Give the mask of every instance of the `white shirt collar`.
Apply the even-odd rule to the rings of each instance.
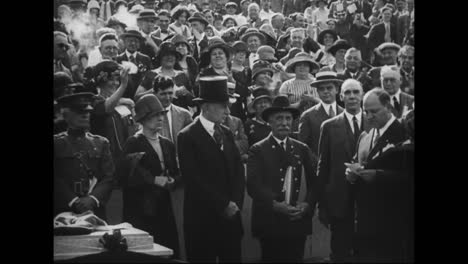
[[[400,99],[401,89],[399,88],[397,92],[393,95],[391,97],[392,105],[393,103],[393,102],[394,99],[393,99],[395,96],[398,102],[399,103],[400,103]]]
[[[200,121],[202,125],[205,129],[210,135],[211,136],[213,136],[214,132],[214,127],[215,123],[210,121],[207,119],[201,114],[199,116]]]
[[[126,48],[125,52],[128,58],[133,55],[136,60],[137,52],[136,50],[134,53],[130,53]]]
[[[164,109],[168,111],[170,112],[171,110],[172,103],[167,107]]]
[[[389,120],[383,127],[379,129],[379,133],[380,137],[383,135],[388,128],[396,119],[396,117],[392,114],[391,113],[391,118]]]
[[[335,112],[335,116],[337,114],[336,101],[331,104],[327,104],[322,101],[321,102],[322,105],[325,110],[325,112],[329,115],[330,106],[332,106]]]
[[[350,113],[345,110],[344,111],[345,114],[347,118],[351,128],[353,130],[353,134],[354,132],[353,117],[356,116],[357,121],[359,128],[361,128],[362,116],[362,110],[360,109],[359,113],[355,115],[350,114]]]
[[[284,145],[285,147],[288,139],[288,137],[285,137],[285,139],[281,140],[272,135],[272,136],[278,144],[279,145],[281,146],[281,142],[284,142]]]

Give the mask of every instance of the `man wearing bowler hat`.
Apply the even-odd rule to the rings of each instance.
[[[315,171],[310,150],[305,144],[290,137],[293,120],[298,118],[300,114],[299,110],[291,107],[288,99],[284,94],[275,98],[271,107],[264,110],[262,114],[263,119],[267,120],[272,130],[269,136],[250,147],[247,168],[247,190],[252,199],[252,230],[253,236],[259,239],[262,251],[262,261],[269,262],[277,261],[288,262],[302,262],[304,255],[304,249],[306,236],[312,234],[312,219],[319,189],[316,182]]]
[[[153,60],[159,50],[158,45],[159,44],[157,38],[154,38],[151,33],[155,30],[156,21],[159,19],[156,15],[155,11],[150,9],[143,9],[138,15],[136,19],[138,27],[142,36],[146,40],[140,48],[140,52],[148,56]]]
[[[135,94],[136,90],[140,84],[142,78],[146,72],[152,69],[152,65],[151,60],[148,56],[140,52],[139,53],[140,46],[144,43],[145,39],[137,29],[129,29],[119,37],[123,40],[125,47],[125,51],[116,58],[116,62],[120,64],[124,61],[132,63],[132,70],[129,76],[129,81],[127,89],[123,97],[133,99]]]
[[[218,258],[218,262],[241,262],[241,242],[243,231],[240,212],[243,204],[245,183],[244,168],[231,131],[220,123],[230,113],[228,105],[230,98],[227,85],[227,76],[206,76],[200,78],[200,88],[199,97],[194,99],[201,104],[201,113],[198,119],[179,132],[177,147],[182,178],[185,183],[184,212],[184,223],[187,258],[188,262],[215,262]]]
[[[61,96],[57,101],[63,112],[63,116],[68,126],[68,130],[58,134],[54,135],[54,215],[67,211],[72,211],[76,213],[82,213],[88,210],[92,211],[99,217],[105,219],[105,205],[111,194],[114,181],[114,164],[111,155],[109,141],[103,137],[89,133],[90,121],[90,114],[93,109],[91,105],[94,98],[93,93],[76,93],[76,94]]]
[[[377,50],[378,55],[381,56],[381,60],[383,65],[393,66],[397,66],[397,61],[398,53],[401,48],[398,44],[388,42],[380,44]],[[370,90],[375,87],[381,87],[380,78],[380,73],[382,66],[378,66],[370,69],[368,74],[367,81],[372,87],[363,87],[366,91]]]
[[[192,37],[187,41],[192,45],[193,49],[193,56],[199,63],[201,59],[201,55],[208,47],[208,38],[205,33],[205,29],[209,24],[204,15],[199,12],[195,12],[187,21],[191,24],[192,32]]]

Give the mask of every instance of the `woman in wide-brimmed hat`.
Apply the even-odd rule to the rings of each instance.
[[[321,31],[317,38],[317,42],[321,45],[321,49],[317,52],[316,57],[316,61],[322,66],[329,66],[336,62],[333,56],[329,51],[329,49],[338,38],[338,37],[337,33],[333,30],[326,29],[328,30]]]
[[[177,34],[179,34],[185,37],[186,38],[190,38],[192,35],[189,28],[186,24],[187,20],[190,16],[190,14],[187,8],[183,7],[182,7],[173,13],[172,18],[175,21],[169,25],[169,28]]]
[[[285,81],[282,85],[279,91],[280,94],[288,95],[289,100],[291,104],[295,106],[299,106],[300,101],[308,99],[310,97],[318,98],[318,93],[317,95],[316,89],[312,88],[310,85],[314,80],[312,73],[319,70],[319,66],[312,57],[308,54],[304,52],[299,52],[293,59],[289,60],[285,66],[285,71],[288,73],[295,73],[295,78]]]
[[[155,94],[146,94],[135,103],[135,121],[142,125],[142,129],[127,139],[123,150],[124,156],[118,165],[123,193],[123,219],[136,227],[146,231],[153,236],[155,242],[166,245],[175,251],[173,257],[178,258],[178,237],[170,191],[174,190],[180,177],[177,169],[176,150],[174,145],[171,141],[160,134],[163,128],[164,118],[167,112]]]
[[[340,73],[344,72],[345,68],[345,59],[344,57],[346,52],[351,46],[348,42],[348,41],[344,39],[340,39],[340,40],[335,41],[335,43],[330,47],[328,51],[335,58],[335,62],[331,65],[323,67],[322,70],[334,71],[335,72]]]

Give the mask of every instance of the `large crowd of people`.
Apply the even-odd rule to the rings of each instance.
[[[318,215],[320,222],[331,231],[330,262],[404,262],[413,260],[413,231],[414,71],[414,0],[161,0],[54,0],[54,214],[69,211],[79,214],[90,210],[102,219],[106,219],[105,207],[113,190],[117,188],[123,191],[123,220],[151,234],[156,242],[173,249],[175,260],[180,258],[179,237],[184,237],[187,262],[241,262],[241,238],[245,232],[241,217],[245,194],[252,198],[252,233],[260,242],[263,261],[302,262],[306,237],[312,233],[312,216]],[[183,229],[175,227],[183,221]]]

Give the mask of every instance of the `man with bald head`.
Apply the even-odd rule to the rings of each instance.
[[[414,96],[408,94],[400,90],[401,81],[401,77],[400,70],[396,67],[387,66],[383,66],[381,70],[381,85],[384,90],[390,95],[390,103],[392,107],[392,112],[397,118],[401,118],[403,114],[412,109],[413,110]]]
[[[346,180],[355,187],[357,209],[359,213],[357,217],[357,227],[356,246],[358,250],[357,262],[406,262],[408,229],[409,224],[406,216],[409,212],[405,208],[409,198],[403,194],[404,189],[410,187],[402,185],[405,175],[395,171],[379,166],[378,158],[383,152],[388,151],[392,147],[405,140],[405,128],[392,113],[391,97],[386,91],[380,88],[375,88],[364,95],[364,108],[368,122],[371,128],[369,132],[363,132],[358,141],[354,169],[348,168],[346,172]]]
[[[320,194],[319,205],[319,221],[331,230],[331,239],[330,244],[331,250],[331,254],[330,258],[332,262],[352,262],[355,246],[353,242],[354,233],[355,205],[355,196],[353,186],[345,179],[345,163],[350,163],[354,155],[356,142],[361,132],[367,128],[367,124],[361,108],[361,102],[363,94],[363,90],[361,84],[357,80],[349,79],[342,84],[340,96],[344,103],[345,109],[342,113],[322,123],[319,142],[319,157],[317,175],[322,189]]]

